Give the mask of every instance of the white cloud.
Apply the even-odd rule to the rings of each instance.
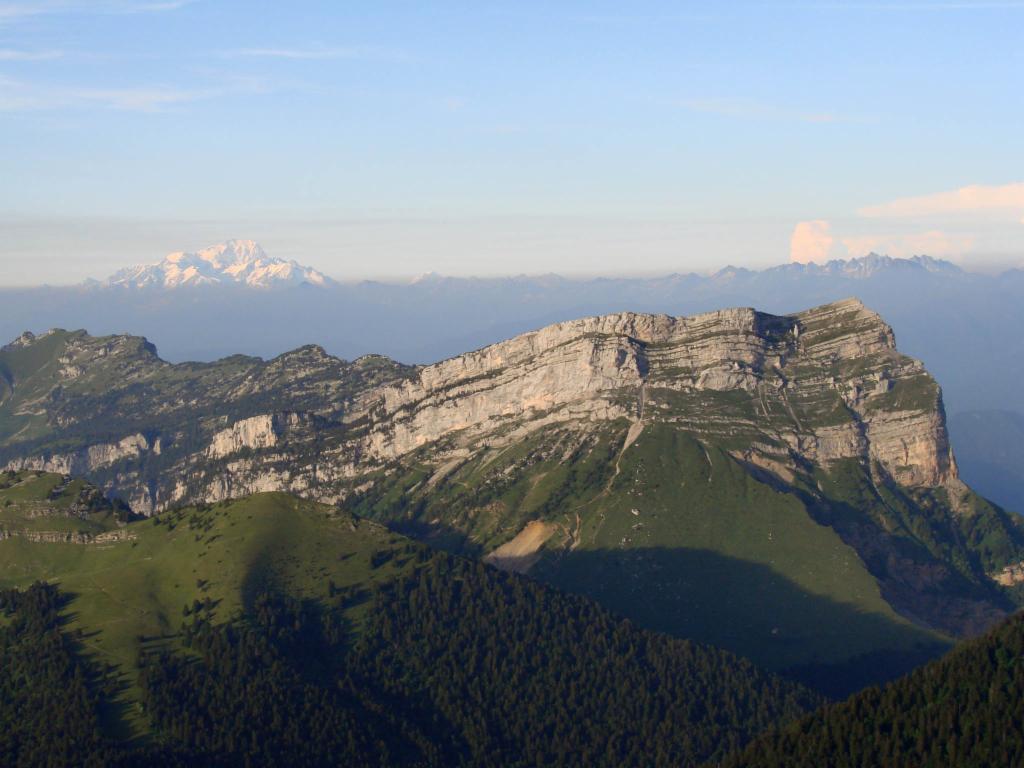
[[[1024,2],[1017,0],[962,0],[958,2],[903,2],[869,3],[853,2],[813,5],[808,7],[819,9],[846,10],[860,11],[864,10],[879,11],[920,11],[977,10],[1024,9]]]
[[[192,90],[161,86],[117,88],[63,87],[41,86],[26,82],[0,76],[0,112],[38,111],[68,108],[89,108],[96,107],[139,112],[159,112],[173,106],[222,95],[223,91],[218,89]]]
[[[954,233],[933,229],[925,231],[902,234],[877,234],[855,235],[841,238],[840,242],[848,257],[858,257],[873,252],[901,258],[917,255],[927,255],[938,258],[947,258],[959,260],[976,246],[976,238],[970,234]]]
[[[1024,181],[998,185],[970,185],[949,191],[897,199],[859,209],[856,216],[825,221],[821,220],[799,222],[794,229],[791,240],[791,260],[801,262],[818,262],[834,258],[854,258],[873,252],[896,257],[923,255],[947,259],[963,264],[980,265],[993,268],[1018,263],[1024,248]]]
[[[63,52],[55,50],[33,51],[29,51],[9,49],[0,49],[0,62],[12,62],[41,61],[57,59],[63,57]]]
[[[26,17],[40,14],[46,12],[37,5],[5,3],[0,3],[0,21],[11,21]]]
[[[372,46],[343,46],[341,47],[311,47],[307,48],[277,47],[260,47],[236,49],[223,52],[222,56],[229,58],[271,58],[297,60],[357,60],[390,61],[404,60],[408,57],[401,52]]]
[[[125,111],[156,112],[171,106],[214,97],[218,95],[216,91],[193,90],[164,87],[138,87],[140,88],[78,89],[70,92],[70,96],[78,102],[97,105]]]
[[[826,220],[801,221],[795,226],[791,236],[790,253],[791,261],[799,263],[824,262],[840,256],[835,253],[837,243],[831,232],[831,224]]]
[[[728,99],[690,99],[677,103],[682,107],[693,112],[718,115],[743,120],[769,120],[810,123],[828,123],[847,122],[846,119],[830,112],[820,111],[803,111],[786,107],[762,103]]]
[[[119,12],[128,13],[147,13],[177,10],[184,7],[194,4],[197,0],[169,0],[165,2],[129,3],[123,4],[123,9]]]
[[[975,236],[967,233],[953,233],[937,229],[906,232],[862,232],[855,224],[847,223],[842,227],[843,233],[836,233],[831,222],[823,220],[800,221],[792,231],[790,260],[797,263],[824,263],[830,260],[860,257],[873,252],[900,258],[922,255],[959,260],[974,249],[977,243]]]
[[[862,216],[873,218],[919,217],[988,211],[1008,212],[1016,219],[1024,210],[1024,181],[994,186],[972,185],[945,192],[898,199],[884,204],[869,206],[857,212]]]
[[[11,3],[0,3],[0,23],[13,22],[34,16],[64,14],[93,14],[97,15],[155,13],[177,10],[197,2],[197,0],[155,0],[147,2],[138,2],[134,0],[109,0],[105,2],[98,2],[94,0],[36,0],[31,2]]]

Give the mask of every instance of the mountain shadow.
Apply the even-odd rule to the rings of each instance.
[[[1020,662],[1024,649],[1024,616],[1013,616],[983,636],[964,643],[943,657],[884,687],[871,687],[839,704],[823,707],[796,723],[768,731],[741,752],[707,764],[726,768],[851,768],[863,766],[885,766],[893,768],[1004,766],[1024,765],[1024,731],[1019,727],[1024,689],[1024,666]]]
[[[805,590],[769,567],[702,549],[674,548],[645,548],[628,550],[582,550],[546,554],[531,571],[531,575],[567,591],[588,596],[644,628],[720,647],[748,658],[758,664],[791,676],[831,696],[843,696],[868,685],[891,679],[948,650],[950,643],[945,637],[917,627],[894,613],[869,612]]]

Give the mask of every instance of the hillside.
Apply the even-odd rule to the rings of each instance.
[[[243,426],[234,444],[222,444],[227,454],[254,447],[271,448],[272,444],[252,445],[253,435],[264,422],[276,439],[333,424],[353,408],[363,409],[357,398],[377,385],[405,377],[414,369],[373,355],[349,363],[330,356],[317,346],[303,347],[269,361],[237,355],[211,364],[167,364],[144,338],[126,336],[92,337],[83,331],[55,330],[37,338],[28,333],[0,350],[0,451],[9,455],[42,449],[52,457],[38,468],[61,473],[105,477],[99,470],[124,464],[136,473],[137,488],[121,483],[119,490],[135,510],[145,512],[181,500],[160,486],[169,482],[174,461],[186,455],[197,462],[224,427],[256,417],[247,432]]]
[[[945,647],[952,637],[977,634],[1007,614],[1020,598],[1024,537],[1019,521],[975,494],[960,479],[947,434],[941,391],[921,363],[899,353],[891,327],[857,300],[847,300],[783,317],[740,308],[686,318],[625,313],[561,323],[427,367],[405,367],[376,356],[345,363],[309,346],[267,362],[237,357],[210,364],[167,364],[143,339],[61,332],[20,340],[0,353],[9,388],[0,401],[0,459],[11,468],[81,473],[143,512],[279,489],[348,508],[426,541],[588,595],[646,627],[717,644],[837,693],[895,674]]]
[[[883,688],[870,688],[839,704],[827,706],[793,725],[760,738],[739,754],[714,765],[730,768],[811,768],[826,765],[838,768],[885,765],[894,768],[955,768],[971,766],[1012,766],[1024,763],[1024,735],[1020,728],[1024,698],[1024,667],[1020,662],[1024,649],[1024,617],[1017,615],[978,639],[963,644],[941,659],[930,663]]]
[[[77,724],[59,739],[67,761],[209,764],[321,764],[324,754],[350,765],[692,765],[740,746],[757,733],[809,710],[821,699],[726,652],[637,629],[592,603],[477,563],[440,553],[332,508],[280,494],[264,494],[208,507],[186,508],[128,524],[125,539],[101,544],[39,543],[16,537],[0,541],[0,591],[0,604],[0,640],[7,649],[0,687],[6,694],[0,753],[12,757],[43,749],[63,721]],[[60,669],[77,669],[72,675],[87,682],[77,695],[52,704]],[[32,674],[45,689],[18,687],[20,674]],[[41,579],[57,585],[57,591],[31,585]]]
[[[86,543],[116,539],[124,535],[126,523],[137,518],[123,502],[108,500],[97,487],[81,479],[37,471],[8,472],[0,474],[0,539],[19,537],[37,541],[68,541]]]

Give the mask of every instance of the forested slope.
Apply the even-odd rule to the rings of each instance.
[[[827,765],[836,768],[866,768],[883,765],[893,768],[947,768],[975,766],[1017,766],[1024,763],[1024,616],[1017,614],[981,638],[964,643],[949,654],[884,687],[872,687],[839,704],[824,707],[798,723],[759,738],[739,754],[720,764],[729,768],[816,768]]]

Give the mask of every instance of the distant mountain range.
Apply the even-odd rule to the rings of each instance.
[[[90,279],[86,284],[91,286],[137,288],[173,288],[207,286],[242,286],[261,289],[291,287],[304,284],[327,287],[338,283],[312,267],[304,266],[295,261],[270,257],[254,240],[232,239],[194,252],[174,251],[157,264],[137,265],[120,270],[102,282]],[[860,258],[830,261],[824,264],[809,263],[805,264],[791,263],[764,271],[865,280],[885,271],[913,272],[919,270],[944,275],[963,275],[964,271],[950,262],[925,256],[899,259],[872,253]],[[728,266],[706,277],[693,273],[668,275],[664,280],[670,282],[704,282],[719,284],[738,279],[745,280],[757,274],[757,270]],[[515,281],[540,282],[548,286],[576,282],[556,275],[546,275],[538,277],[522,276],[510,278]],[[430,272],[412,280],[413,284],[436,285],[459,279]]]
[[[515,276],[504,278],[460,278],[429,272],[407,282],[381,283],[374,281],[351,282],[344,287],[377,286],[436,288],[444,286],[492,284],[529,286],[543,290],[586,284],[596,286],[611,283],[644,284],[650,291],[681,285],[710,287],[777,279],[826,278],[849,280],[866,280],[888,274],[912,275],[922,273],[958,278],[970,274],[951,262],[922,255],[898,258],[871,253],[859,258],[833,260],[826,263],[790,263],[762,270],[728,266],[708,275],[693,273],[673,273],[661,278],[619,278],[571,279],[556,274]],[[246,239],[233,239],[192,252],[178,251],[169,254],[156,264],[142,264],[123,268],[104,280],[88,279],[82,286],[90,288],[170,289],[204,287],[243,287],[261,289],[289,288],[303,285],[340,288],[340,284],[314,268],[268,255],[257,242]]]
[[[901,349],[923,361],[942,384],[952,435],[965,478],[994,499],[1023,512],[1024,474],[991,469],[1006,462],[979,450],[985,445],[1021,446],[1020,419],[1000,417],[1005,412],[1024,418],[1024,270],[1011,270],[998,275],[971,273],[947,261],[921,256],[903,260],[875,254],[823,264],[789,264],[762,270],[728,267],[710,275],[679,273],[653,278],[618,277],[575,279],[552,274],[495,278],[447,277],[430,273],[411,283],[336,283],[310,267],[271,258],[253,242],[238,240],[190,254],[173,254],[159,264],[123,271],[105,281],[75,286],[0,290],[0,339],[13,339],[26,329],[41,333],[52,327],[85,328],[98,334],[130,332],[148,337],[168,361],[211,360],[238,352],[269,358],[313,341],[344,359],[377,352],[406,363],[430,363],[553,323],[585,316],[627,311],[683,315],[731,307],[755,306],[779,315],[853,296],[883,315],[895,330]]]

